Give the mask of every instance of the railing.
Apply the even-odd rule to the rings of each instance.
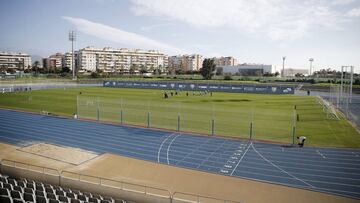
[[[3,159],[0,163],[2,165],[9,166],[14,168],[25,169],[30,171],[39,172],[39,173],[51,175],[56,176],[60,176],[60,172],[57,170],[53,168],[36,165],[13,160]]]
[[[90,175],[86,175],[74,172],[66,171],[62,171],[61,173],[61,177],[76,180],[82,182],[97,184],[101,186],[109,187],[127,191],[135,192],[147,195],[157,196],[160,197],[171,198],[171,194],[169,190],[164,189],[156,187],[143,185],[139,184],[131,183],[124,181],[119,181]]]
[[[195,194],[179,192],[174,192],[173,194],[168,190],[157,187],[143,185],[139,184],[131,183],[124,181],[120,181],[89,175],[73,172],[67,171],[63,171],[59,172],[58,170],[53,168],[36,165],[12,160],[4,159],[0,161],[0,169],[2,169],[2,166],[7,166],[15,168],[23,169],[36,172],[43,174],[55,176],[59,177],[59,184],[61,187],[61,179],[65,178],[87,183],[96,184],[100,186],[108,187],[117,189],[125,191],[133,192],[157,197],[168,198],[170,203],[177,200],[184,202],[201,203],[199,202],[214,203],[241,203],[238,201],[226,200],[212,197]]]
[[[174,192],[172,196],[172,200],[175,201],[177,200],[182,201],[190,202],[195,203],[200,203],[204,202],[209,203],[242,203],[239,201],[226,200],[224,199],[216,198],[208,196],[204,196],[196,194],[187,193],[179,192]]]

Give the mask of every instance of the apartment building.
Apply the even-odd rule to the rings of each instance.
[[[63,57],[65,56],[61,53],[57,53],[50,56],[46,58],[43,58],[43,67],[47,69],[61,69],[63,66]]]
[[[31,59],[30,55],[23,53],[18,53],[4,52],[0,52],[0,67],[3,68],[11,68],[20,70],[24,70],[30,68],[31,68]]]
[[[181,55],[173,56],[169,57],[169,67],[175,69],[180,69],[186,72],[187,71],[198,71],[201,69],[203,61],[203,57],[201,55],[197,54],[193,54],[191,55]]]
[[[73,67],[72,62],[73,58],[72,57],[72,53],[70,52],[66,52],[63,57],[62,60],[63,67],[67,67],[68,68],[71,70],[72,70],[72,65]],[[75,70],[77,69],[78,59],[78,52],[76,51],[74,51],[74,58],[75,64],[74,62]]]
[[[216,65],[217,66],[233,66],[237,65],[237,61],[234,57],[230,56],[226,57],[220,56],[222,57],[215,57],[213,58],[214,62]]]
[[[119,49],[115,49],[108,47],[101,49],[96,48],[92,47],[87,47],[79,50],[77,55],[78,61],[78,66],[80,70],[91,71],[101,70],[105,72],[112,72],[129,73],[131,68],[135,73],[143,69],[149,72],[152,72],[156,69],[160,69],[162,72],[168,65],[168,57],[165,55],[154,50],[148,50],[148,51],[137,49],[136,50],[123,48]]]

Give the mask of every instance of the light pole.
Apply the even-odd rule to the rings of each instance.
[[[70,31],[69,34],[69,41],[71,41],[72,53],[72,58],[71,65],[73,76],[73,80],[77,79],[76,78],[75,73],[75,67],[74,52],[74,41],[76,41],[76,33],[74,31]]]
[[[282,57],[283,63],[282,76],[283,77],[285,77],[285,72],[284,68],[286,56],[284,56]]]
[[[310,64],[310,68],[309,73],[310,77],[312,73],[312,63],[314,60],[315,59],[311,58],[309,60]]]

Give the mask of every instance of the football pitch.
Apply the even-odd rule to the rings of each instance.
[[[339,120],[328,117],[315,97],[308,96],[228,93],[217,92],[200,95],[199,92],[180,92],[176,96],[174,91],[172,97],[168,90],[169,98],[165,99],[163,90],[145,89],[132,89],[93,87],[81,87],[79,88],[64,88],[0,94],[0,107],[37,112],[45,111],[56,115],[71,116],[77,112],[80,119],[95,119],[119,123],[172,130],[177,130],[205,134],[244,138],[249,138],[288,143],[292,143],[293,135],[298,136],[302,135],[307,137],[306,145],[317,146],[348,147],[360,147],[360,135],[341,115]]]

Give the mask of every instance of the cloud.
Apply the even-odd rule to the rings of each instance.
[[[353,8],[355,9],[351,9],[351,10],[347,12],[347,15],[351,17],[360,17],[360,8]]]
[[[176,20],[197,27],[202,27],[218,29],[230,29],[239,32],[260,36],[266,36],[271,39],[276,40],[292,40],[301,38],[307,35],[316,28],[339,29],[341,24],[345,21],[345,14],[339,11],[332,5],[339,4],[339,0],[332,1],[314,0],[307,0],[303,1],[291,0],[195,0],[183,0],[179,1],[159,0],[132,0],[132,11],[135,15],[142,16],[166,17],[172,20]],[[341,0],[349,4],[354,0]]]
[[[159,24],[155,24],[146,26],[142,26],[140,29],[143,31],[150,31],[154,29],[164,27],[173,25],[173,23],[161,23]]]
[[[145,49],[159,49],[157,50],[173,53],[184,53],[185,51],[176,47],[157,41],[135,33],[129,32],[116,28],[106,25],[90,21],[85,19],[63,16],[62,18],[68,21],[74,25],[79,31],[92,36],[102,39],[107,40],[118,43],[123,45],[130,46],[137,48]]]
[[[337,6],[338,5],[347,5],[352,3],[356,1],[354,0],[333,0],[331,3],[331,5]]]

